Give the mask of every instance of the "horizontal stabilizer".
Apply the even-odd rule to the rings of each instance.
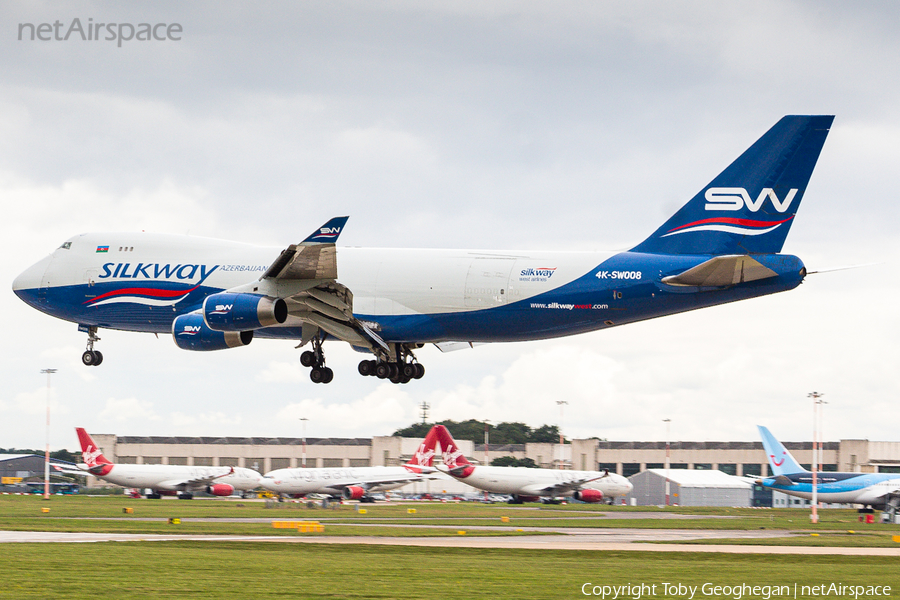
[[[776,484],[784,486],[791,486],[795,484],[791,479],[784,475],[779,475],[774,477],[774,480]]]
[[[680,286],[703,287],[721,287],[735,285],[740,283],[776,277],[777,273],[764,266],[754,259],[746,255],[726,255],[715,257],[677,275],[665,277],[661,281],[667,285]]]

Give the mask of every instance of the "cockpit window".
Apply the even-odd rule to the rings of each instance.
[[[67,250],[71,248],[72,242],[70,241],[65,241],[60,247],[60,249],[65,249]]]

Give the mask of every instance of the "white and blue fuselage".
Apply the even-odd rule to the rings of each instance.
[[[98,365],[103,356],[92,350],[98,328],[172,334],[183,349],[207,351],[243,346],[256,337],[299,339],[313,348],[300,356],[313,381],[327,384],[334,374],[325,364],[322,341],[335,338],[376,356],[377,361],[360,362],[359,372],[404,383],[425,373],[412,352],[423,344],[510,342],[562,337],[788,290],[800,284],[807,270],[797,257],[780,253],[833,120],[830,116],[786,116],[645,240],[626,252],[568,252],[365,248],[335,246],[348,217],[335,217],[299,243],[282,249],[201,238],[145,233],[95,233],[76,236],[15,279],[13,289],[22,300],[41,311],[75,323],[89,335],[84,364]]]
[[[710,255],[659,255],[628,252],[501,252],[429,249],[372,249],[337,247],[338,281],[353,291],[353,313],[358,319],[377,324],[380,336],[387,342],[508,342],[559,337],[790,289],[800,284],[804,273],[800,259],[785,255],[766,255],[767,266],[778,272],[779,276],[728,288],[703,290],[663,284],[661,278],[682,272],[710,259]],[[206,296],[258,280],[280,249],[204,238],[146,233],[91,233],[75,236],[17,278],[12,287],[21,299],[38,310],[81,325],[155,333],[171,333],[174,318],[197,309]],[[299,338],[301,323],[289,319],[284,324],[255,330],[258,337]]]

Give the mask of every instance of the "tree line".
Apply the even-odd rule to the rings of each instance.
[[[81,457],[72,453],[64,449],[62,450],[51,451],[49,455],[51,459],[61,460],[76,463],[80,461]],[[21,449],[11,448],[8,449],[0,448],[0,454],[20,454],[27,455],[36,454],[34,455],[44,456],[45,452],[44,450]]]
[[[560,439],[559,428],[555,425],[543,425],[537,428],[532,428],[523,423],[515,422],[504,422],[494,425],[488,424],[489,445],[523,444],[530,443],[559,443]],[[459,422],[447,420],[436,423],[418,423],[397,430],[391,435],[414,438],[424,438],[432,427],[437,424],[444,425],[456,440],[468,440],[478,444],[484,444],[485,425],[484,421],[470,420]]]

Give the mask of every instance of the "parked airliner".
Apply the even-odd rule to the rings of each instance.
[[[437,469],[468,485],[491,493],[511,495],[510,503],[519,503],[541,499],[552,501],[561,497],[572,497],[583,502],[594,503],[604,501],[611,502],[617,497],[626,495],[632,491],[633,485],[624,477],[604,471],[578,471],[538,468],[473,465],[466,459],[444,425],[435,425],[429,434],[434,432],[442,453],[443,464],[435,465]]]
[[[335,217],[297,244],[278,249],[203,238],[149,233],[88,233],[73,237],[15,279],[12,289],[27,305],[74,324],[89,337],[82,358],[85,365],[99,365],[104,357],[94,347],[100,328],[172,334],[177,345],[185,350],[208,351],[246,346],[254,337],[292,339],[309,348],[299,358],[315,383],[329,383],[334,373],[325,363],[323,342],[338,339],[375,358],[360,361],[358,372],[403,384],[425,373],[414,352],[429,342],[446,351],[479,343],[537,340],[577,334],[794,289],[808,274],[799,257],[780,253],[832,123],[833,116],[785,116],[644,241],[625,252],[575,252],[361,248],[335,247],[349,217]],[[640,195],[625,200],[637,207]]]
[[[239,467],[212,467],[173,465],[112,463],[101,452],[94,441],[84,428],[76,428],[82,451],[82,463],[77,466],[89,474],[114,484],[130,488],[151,490],[146,497],[158,499],[163,495],[177,495],[181,499],[192,499],[195,492],[203,491],[216,496],[230,496],[236,491],[248,491],[258,487],[261,479],[260,474],[253,470]]]
[[[324,494],[349,500],[372,501],[371,493],[385,491],[401,487],[410,483],[446,477],[433,469],[433,457],[435,453],[436,433],[432,431],[428,434],[412,457],[405,465],[397,467],[382,466],[339,468],[297,468],[277,469],[265,474],[261,481],[262,487],[280,494],[299,497],[309,494]]]
[[[900,507],[900,474],[892,473],[817,472],[817,500],[826,503],[847,503],[860,504],[883,510],[891,505],[895,511]],[[757,484],[790,495],[812,500],[812,473],[800,466],[792,455],[770,432],[766,427],[758,426],[773,476],[757,480]]]

